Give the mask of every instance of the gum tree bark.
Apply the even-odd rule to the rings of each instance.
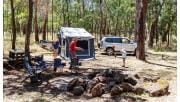
[[[29,0],[29,14],[28,19],[27,30],[26,28],[27,32],[26,30],[25,44],[25,56],[27,56],[30,60],[30,47],[29,49],[30,41],[30,36],[32,28],[32,24],[33,12],[33,0]]]
[[[146,60],[145,57],[145,21],[146,17],[147,9],[148,0],[136,0],[136,14],[137,12],[136,18],[137,22],[136,20],[136,37],[137,43],[136,56],[137,58],[144,61]]]
[[[12,31],[12,49],[15,49],[16,48],[15,44],[16,45],[15,41],[16,43],[16,28],[15,17],[15,13],[14,15],[15,11],[14,8],[14,4],[13,0],[10,0],[11,6],[11,17]]]

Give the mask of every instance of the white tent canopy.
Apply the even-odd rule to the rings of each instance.
[[[61,32],[58,34],[62,33],[63,35],[63,37],[87,37],[94,38],[92,35],[83,28],[79,28],[65,27],[61,27]]]

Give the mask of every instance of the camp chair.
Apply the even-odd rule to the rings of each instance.
[[[75,68],[80,68],[78,67],[82,64],[79,62],[79,58],[75,57],[70,59],[71,60],[70,65],[70,69]]]
[[[28,59],[29,58],[25,56],[23,63],[23,65],[30,78],[31,82],[31,83],[35,83],[38,82],[38,78],[36,74],[34,69],[33,68],[30,64]]]
[[[43,55],[39,55],[41,56],[35,56],[35,58],[33,59],[35,63],[35,66],[37,70],[43,70],[47,68],[47,67],[44,60],[43,59]]]
[[[57,68],[60,68],[58,67],[62,68],[67,64],[63,63],[62,62],[60,58],[55,58],[54,61],[54,70],[56,73]]]

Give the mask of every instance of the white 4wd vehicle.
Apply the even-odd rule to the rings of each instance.
[[[120,52],[123,48],[127,53],[132,54],[136,54],[137,43],[136,43],[133,41],[123,37],[103,37],[100,43],[100,48],[104,51],[109,55],[113,55],[115,51],[116,52]]]

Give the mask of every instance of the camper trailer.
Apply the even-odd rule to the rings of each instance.
[[[80,47],[84,49],[84,51],[77,51],[77,57],[80,59],[87,59],[94,58],[95,54],[93,53],[95,53],[94,46],[94,37],[88,32],[83,28],[77,28],[65,27],[61,27],[59,34],[58,32],[58,37],[60,44],[60,54],[63,58],[68,59],[69,59],[69,45],[72,39],[72,38],[76,37],[78,38],[77,47]]]

